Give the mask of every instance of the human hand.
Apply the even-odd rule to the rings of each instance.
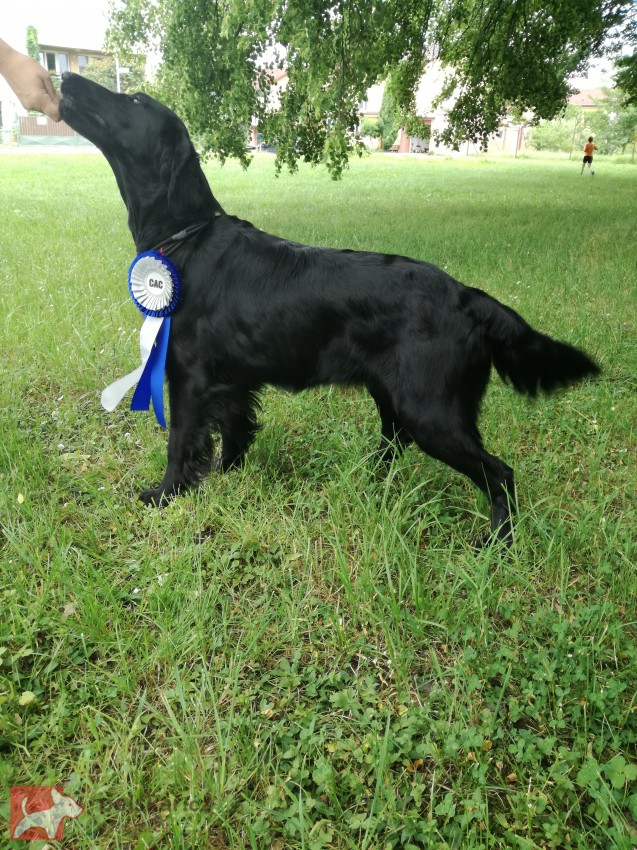
[[[56,122],[61,120],[59,110],[59,95],[55,90],[49,74],[42,66],[26,55],[9,48],[2,56],[0,67],[1,72],[25,108],[40,111]]]

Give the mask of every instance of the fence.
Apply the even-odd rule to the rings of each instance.
[[[18,118],[18,143],[22,145],[35,145],[39,144],[52,145],[86,145],[90,143],[62,121],[54,122],[43,116],[24,116]]]

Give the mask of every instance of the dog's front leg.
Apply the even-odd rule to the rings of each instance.
[[[204,396],[201,392],[201,388],[195,387],[191,381],[172,380],[169,386],[170,416],[166,470],[161,483],[157,488],[145,490],[139,496],[140,500],[146,504],[164,505],[181,492],[194,484],[204,475],[210,471],[212,454],[211,424]]]
[[[210,471],[212,464],[212,446],[211,429],[218,428],[222,438],[222,453],[215,463],[215,468],[224,472],[241,465],[245,454],[258,429],[254,408],[257,404],[258,388],[250,389],[235,385],[218,385],[211,388],[193,380],[184,380],[181,375],[179,379],[170,379],[170,425],[168,443],[168,457],[166,471],[159,487],[143,491],[139,497],[146,504],[163,505],[195,483]]]

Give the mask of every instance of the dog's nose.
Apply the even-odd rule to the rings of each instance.
[[[68,78],[72,75],[72,72],[68,71],[64,71],[61,76],[61,79],[64,80]]]

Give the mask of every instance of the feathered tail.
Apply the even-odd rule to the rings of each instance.
[[[582,351],[568,344],[553,339],[535,330],[517,313],[480,290],[472,290],[481,296],[472,304],[485,330],[485,335],[491,347],[493,365],[504,382],[510,382],[517,391],[535,397],[540,390],[548,394],[558,388],[568,386],[601,372],[600,366]]]

